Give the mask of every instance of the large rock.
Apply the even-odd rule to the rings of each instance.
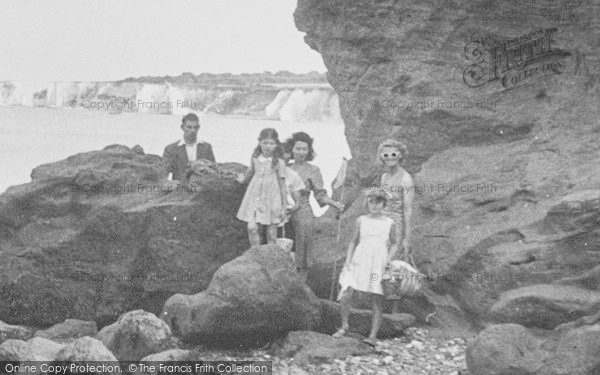
[[[532,284],[566,282],[597,290],[598,272],[591,269],[600,261],[599,197],[600,187],[600,127],[600,71],[589,66],[595,60],[598,38],[590,30],[600,27],[599,7],[591,1],[559,2],[511,0],[492,4],[483,0],[458,4],[386,1],[300,0],[294,16],[299,31],[306,32],[305,42],[320,53],[328,70],[328,79],[338,95],[347,139],[353,156],[346,181],[346,203],[356,205],[360,190],[378,181],[381,171],[373,164],[378,143],[389,137],[407,143],[410,152],[404,165],[413,175],[416,185],[411,242],[418,268],[432,277],[432,291],[445,300],[454,300],[476,325],[488,324],[489,310],[501,293]],[[465,84],[477,76],[468,67],[475,62],[472,47],[485,38],[502,41],[529,35],[535,26],[542,29],[559,28],[552,33],[551,49],[558,50],[550,60],[561,67],[554,76],[526,78],[525,85],[506,90],[517,71],[506,68],[486,84],[475,88]],[[315,267],[313,287],[322,298],[327,287],[322,275],[333,273],[324,261]],[[336,256],[341,259],[353,220],[342,220],[342,243]],[[483,76],[488,75],[492,56],[483,50]],[[335,241],[335,230],[329,225],[329,246]],[[449,313],[443,320],[461,320],[460,314]]]
[[[7,324],[1,321],[0,322],[0,343],[4,341],[9,339],[13,339],[26,340],[32,337],[34,333],[34,330],[30,328],[22,326]]]
[[[67,319],[63,322],[44,330],[40,330],[35,333],[35,337],[41,337],[60,342],[75,339],[86,336],[94,336],[97,332],[97,327],[95,322],[91,321],[86,321],[74,319]]]
[[[505,324],[503,325],[492,325],[483,330],[476,338],[468,344],[466,355],[467,366],[472,375],[508,375],[516,374],[525,375],[534,374],[541,367],[545,352],[541,348],[541,339],[536,337],[525,327],[515,324]]]
[[[136,361],[147,355],[167,350],[176,348],[176,339],[174,338],[168,325],[153,314],[142,310],[135,310],[124,314],[120,316],[117,322],[103,328],[96,336],[120,361]]]
[[[577,58],[587,53],[588,65],[593,60],[597,39],[589,28],[598,26],[598,8],[591,0],[570,4],[565,2],[551,6],[543,0],[536,0],[524,3],[516,0],[494,5],[481,1],[449,7],[444,3],[423,4],[416,0],[400,2],[370,0],[365,2],[336,0],[301,0],[294,15],[298,29],[306,33],[305,42],[321,54],[328,69],[327,78],[340,97],[340,107],[353,157],[354,172],[361,176],[373,175],[372,163],[378,143],[390,136],[402,139],[408,143],[411,153],[408,164],[414,171],[425,160],[436,153],[457,146],[506,144],[557,125],[575,129],[575,125],[564,120],[576,120],[577,126],[594,124],[599,108],[591,103],[597,103],[600,71],[588,69],[583,75],[578,69]],[[471,77],[463,72],[473,62],[465,48],[470,42],[488,37],[498,40],[506,40],[530,33],[534,25],[540,28],[559,27],[553,35],[553,48],[567,51],[555,58],[562,63],[563,74],[544,79],[532,80],[529,85],[505,92],[500,78],[476,89],[464,83]]]
[[[86,336],[75,340],[63,347],[56,355],[55,360],[58,361],[70,361],[74,362],[78,361],[101,362],[105,364],[114,366],[117,360],[115,356],[97,339]]]
[[[37,326],[48,326],[71,318],[96,321],[100,327],[115,320],[120,313],[140,308],[159,314],[165,299],[175,293],[196,293],[206,288],[213,272],[223,264],[239,255],[248,245],[244,225],[235,218],[235,212],[244,190],[231,176],[245,168],[237,164],[220,164],[217,173],[194,176],[194,190],[190,192],[163,179],[160,172],[161,157],[141,154],[122,146],[109,146],[103,150],[78,154],[61,161],[41,166],[32,171],[32,182],[10,188],[0,196],[0,301],[0,321]]]
[[[295,365],[304,365],[308,363],[319,363],[332,362],[336,359],[344,359],[349,356],[366,355],[374,352],[374,348],[355,338],[349,337],[334,338],[330,335],[309,331],[293,331],[288,334],[286,338],[281,340],[274,345],[274,354],[281,357],[292,357]]]
[[[13,339],[7,340],[0,345],[0,360],[5,361],[37,361],[46,362],[53,361],[60,350],[64,348],[65,344],[60,344],[42,337],[35,337],[26,341]]]
[[[320,305],[317,298],[296,274],[290,257],[275,245],[264,245],[248,249],[243,255],[224,265],[215,273],[207,289],[198,294],[190,295],[176,294],[167,300],[161,318],[167,322],[174,333],[189,342],[231,346],[244,345],[255,345],[293,330],[309,330],[320,325]]]
[[[471,375],[564,375],[573,374],[590,375],[597,374],[600,370],[600,324],[586,325],[566,331],[556,332],[538,330],[534,331],[515,324],[502,324],[489,326],[468,344],[466,355],[467,366]]]
[[[498,300],[490,309],[496,320],[502,322],[512,322],[529,327],[536,327],[548,329],[552,329],[561,324],[576,320],[600,310],[600,292],[588,290],[573,286],[559,285],[535,285],[511,290],[501,294]]]

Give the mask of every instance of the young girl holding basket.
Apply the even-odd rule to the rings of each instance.
[[[358,218],[355,225],[354,233],[349,245],[345,264],[339,280],[341,288],[339,297],[341,308],[342,327],[332,336],[340,337],[346,334],[349,328],[350,302],[354,290],[365,292],[371,295],[373,313],[370,335],[363,341],[370,345],[375,346],[377,334],[381,326],[382,319],[383,299],[382,277],[386,266],[396,251],[396,227],[393,219],[383,215],[382,211],[387,203],[387,197],[385,192],[378,188],[373,188],[367,194],[366,204],[369,213]]]

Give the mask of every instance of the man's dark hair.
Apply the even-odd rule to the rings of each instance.
[[[199,122],[199,118],[196,114],[192,113],[187,113],[182,119],[182,124],[183,124],[187,121],[195,121]]]

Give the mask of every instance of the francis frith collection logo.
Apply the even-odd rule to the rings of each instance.
[[[571,55],[568,51],[555,48],[553,44],[552,35],[557,32],[557,27],[548,29],[540,29],[513,39],[505,40],[497,40],[491,37],[471,41],[465,45],[464,55],[470,64],[463,70],[463,80],[469,87],[479,87],[498,79],[506,90],[530,84],[533,80],[552,75],[561,74],[565,67],[563,59]]]

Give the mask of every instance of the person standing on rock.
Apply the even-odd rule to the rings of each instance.
[[[284,233],[288,236],[294,237],[293,227],[291,223],[291,215],[301,208],[300,201],[301,203],[301,193],[306,187],[302,179],[299,174],[288,166],[292,155],[292,149],[290,144],[286,142],[282,144],[283,158],[286,163],[286,178],[285,182],[286,186],[286,198],[285,217],[284,222],[281,223],[278,230],[278,236],[284,237]],[[295,253],[291,252],[292,256],[295,260]]]
[[[182,118],[181,128],[183,132],[183,137],[179,141],[168,145],[164,150],[163,159],[163,168],[167,175],[172,174],[172,180],[177,180],[184,184],[187,184],[188,173],[193,165],[204,159],[215,162],[215,159],[211,145],[198,139],[197,135],[200,128],[199,117],[193,113],[189,113]]]
[[[277,236],[277,226],[283,221],[285,213],[286,192],[285,187],[286,166],[282,156],[282,150],[277,131],[271,128],[265,128],[260,133],[258,139],[259,143],[251,156],[250,166],[245,174],[239,174],[237,181],[244,184],[250,181],[237,214],[238,219],[247,222],[248,234],[249,241],[251,246],[256,246],[262,244],[261,237],[263,226],[267,229],[266,243],[275,243]]]
[[[381,326],[383,310],[383,298],[382,277],[386,266],[390,260],[391,251],[396,245],[396,227],[393,219],[381,213],[387,204],[387,195],[382,189],[371,189],[367,194],[367,201],[368,215],[360,216],[356,221],[353,235],[349,245],[345,263],[339,281],[341,287],[339,297],[341,308],[342,327],[333,336],[337,338],[346,334],[349,328],[350,303],[354,290],[369,293],[372,298],[372,322],[370,334],[364,342],[375,347],[377,334]]]
[[[387,171],[381,176],[381,187],[387,195],[388,203],[383,210],[383,214],[393,219],[398,237],[398,243],[402,249],[400,252],[397,248],[391,255],[392,260],[399,259],[413,264],[409,246],[410,219],[412,211],[412,203],[414,196],[414,183],[409,173],[400,166],[401,161],[407,156],[407,147],[402,143],[392,139],[387,139],[378,146],[377,157],[378,164],[383,165]],[[399,313],[399,300],[393,302],[392,313]]]
[[[300,208],[292,214],[292,224],[295,237],[294,240],[296,266],[299,273],[303,278],[306,278],[308,262],[308,255],[309,251],[312,247],[314,228],[314,215],[309,201],[311,190],[314,194],[315,198],[321,207],[328,205],[341,211],[345,208],[342,203],[335,201],[328,197],[327,193],[323,186],[323,179],[319,168],[308,162],[313,160],[315,155],[313,147],[313,139],[306,132],[298,132],[293,134],[291,138],[286,141],[291,147],[293,163],[289,167],[299,174],[303,181],[306,188],[300,192]]]

